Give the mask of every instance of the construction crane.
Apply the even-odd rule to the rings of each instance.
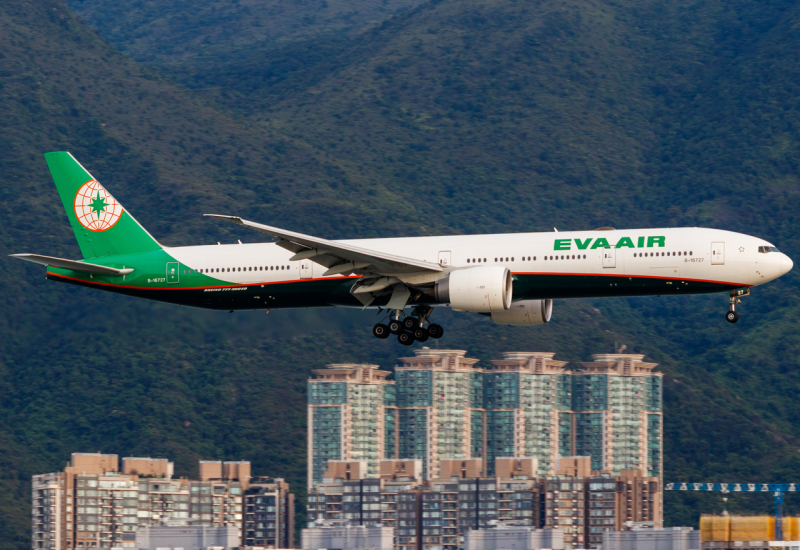
[[[667,483],[664,488],[665,491],[700,491],[730,493],[734,493],[738,492],[742,493],[769,492],[773,493],[773,498],[775,509],[775,534],[776,540],[783,540],[782,531],[782,524],[784,493],[789,492],[800,492],[800,483],[778,484],[773,483],[765,484],[723,483]]]

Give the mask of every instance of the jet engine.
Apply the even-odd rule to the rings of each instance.
[[[502,311],[492,312],[491,316],[493,321],[497,324],[504,325],[534,325],[543,324],[549,322],[552,314],[553,307],[553,303],[551,299],[544,300],[529,300],[514,302],[508,310]]]
[[[434,289],[435,298],[442,303],[449,303],[454,310],[473,312],[500,312],[506,310],[511,306],[512,290],[512,278],[509,269],[501,266],[482,266],[453,271],[443,278],[436,282]]]

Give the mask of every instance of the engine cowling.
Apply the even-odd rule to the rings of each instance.
[[[434,288],[435,298],[442,303],[449,303],[453,309],[462,311],[486,313],[504,311],[511,307],[512,289],[512,279],[510,269],[500,266],[482,266],[453,271],[437,282]]]
[[[552,315],[553,305],[553,301],[549,299],[544,300],[529,300],[514,302],[508,310],[491,313],[492,320],[497,324],[504,325],[534,325],[543,324],[549,322]]]

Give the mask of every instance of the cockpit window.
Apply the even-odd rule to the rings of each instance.
[[[771,251],[774,252],[779,252],[779,250],[775,247],[770,247]]]
[[[758,247],[758,252],[761,253],[779,252],[779,251],[776,247],[770,246],[762,246]]]

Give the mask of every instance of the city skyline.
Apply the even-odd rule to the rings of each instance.
[[[328,460],[367,461],[367,476],[376,477],[381,459],[421,459],[423,479],[438,478],[439,460],[449,458],[482,458],[485,472],[492,475],[496,457],[530,457],[538,459],[538,476],[553,474],[557,457],[591,456],[593,470],[617,474],[626,469],[642,469],[648,476],[663,477],[663,373],[653,372],[657,364],[644,362],[644,354],[596,354],[571,370],[551,352],[503,352],[503,359],[489,361],[489,367],[482,367],[462,350],[435,350],[424,348],[414,351],[414,357],[401,357],[392,373],[372,364],[340,363],[312,371],[316,377],[308,379],[308,487],[322,481]]]

